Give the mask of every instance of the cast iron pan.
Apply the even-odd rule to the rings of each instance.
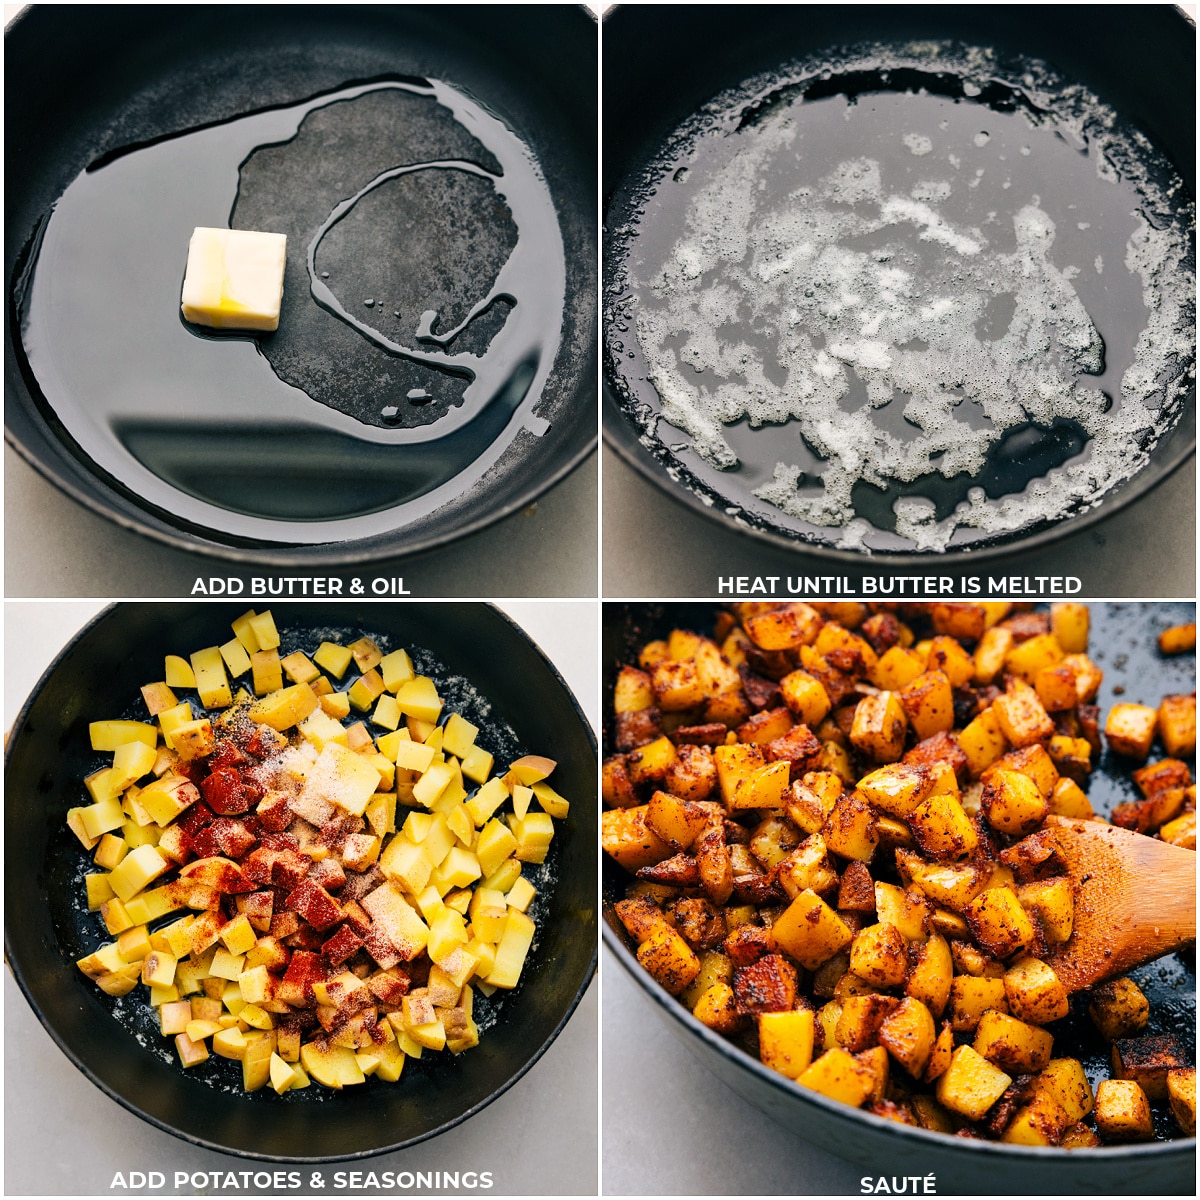
[[[948,1137],[888,1121],[832,1101],[790,1082],[699,1022],[640,967],[612,904],[623,896],[629,876],[606,856],[602,871],[606,945],[644,991],[663,1023],[681,1044],[734,1091],[792,1132],[877,1174],[914,1175],[936,1172],[938,1190],[972,1194],[1193,1194],[1195,1176],[1195,1141],[1183,1138],[1135,1145],[1066,1151]],[[1194,619],[1194,604],[1113,603],[1093,605],[1089,654],[1106,673],[1097,702],[1105,714],[1117,699],[1155,704],[1164,695],[1195,690],[1195,659],[1187,655],[1167,659],[1158,654],[1155,639],[1163,627]],[[611,721],[612,690],[620,664],[635,661],[640,646],[679,627],[710,635],[718,605],[694,604],[606,605],[603,635],[605,722]],[[1141,968],[1134,975],[1151,1003],[1151,1033],[1173,1033],[1185,1048],[1193,1047],[1195,1035],[1195,947]],[[1068,1017],[1056,1029],[1056,1051],[1081,1057],[1092,1083],[1112,1075],[1108,1049],[1085,1015]],[[1115,759],[1106,749],[1085,790],[1098,812],[1108,813],[1114,805],[1137,795],[1126,763]],[[1178,1129],[1168,1111],[1156,1105],[1155,1122],[1159,1132]],[[612,753],[611,733],[605,724],[606,753]]]
[[[896,43],[917,40],[950,40],[1047,62],[1066,79],[1082,83],[1145,133],[1172,161],[1194,196],[1195,190],[1194,23],[1170,5],[1109,5],[1083,11],[1070,5],[906,5],[702,6],[688,11],[686,19],[671,5],[622,5],[609,12],[604,21],[603,123],[604,133],[602,180],[608,229],[629,216],[611,207],[624,182],[635,178],[681,123],[724,89],[793,60],[805,60],[828,48],[865,42]],[[606,352],[603,415],[605,440],[631,467],[673,499],[712,520],[721,521],[776,546],[861,565],[863,556],[822,543],[803,540],[769,518],[734,520],[723,511],[732,501],[707,491],[704,499],[679,482],[676,461],[649,450],[624,412],[613,356]],[[1179,421],[1159,442],[1142,471],[1085,514],[966,552],[942,552],[938,560],[946,565],[1016,554],[1092,525],[1148,493],[1193,454],[1195,441],[1194,386]],[[915,554],[874,552],[870,560],[881,565],[910,565]]]
[[[570,819],[557,826],[550,870],[556,876],[525,976],[475,1050],[444,1061],[410,1061],[398,1085],[368,1083],[336,1094],[318,1085],[286,1096],[218,1089],[139,1044],[113,1014],[114,1002],[89,983],[73,961],[103,940],[103,929],[78,901],[81,871],[87,857],[62,822],[66,809],[80,802],[81,779],[100,759],[89,748],[87,723],[99,717],[133,711],[141,683],[161,677],[163,654],[223,642],[238,611],[223,605],[115,605],[80,632],[50,667],[13,725],[6,762],[5,957],[46,1030],[86,1076],[125,1107],[153,1124],[198,1145],[249,1157],[302,1162],[362,1157],[411,1145],[461,1122],[502,1093],[533,1065],[567,1021],[594,973],[596,958],[596,743],[586,719],[555,668],[515,624],[487,605],[360,604],[276,606],[274,611],[286,645],[370,634],[397,646],[418,647],[438,660],[449,675],[464,677],[492,705],[492,718],[476,723],[506,751],[514,742],[500,727],[510,725],[517,746],[556,757],[558,786],[572,801]],[[217,1069],[235,1065],[212,1059],[197,1070]]]
[[[74,499],[122,525],[177,547],[241,561],[348,563],[437,547],[521,509],[579,465],[594,445],[596,240],[596,22],[584,6],[117,6],[35,6],[19,16],[6,34],[6,197],[5,418],[7,438],[31,465]],[[121,435],[134,457],[206,491],[204,511],[147,501],[128,480],[93,463],[47,404],[22,344],[15,297],[48,212],[85,169],[125,151],[366,83],[443,80],[509,129],[537,161],[562,237],[562,312],[542,323],[558,352],[540,355],[539,380],[527,394],[529,359],[458,437],[401,447],[357,438],[358,424],[420,424],[441,403],[454,419],[455,374],[422,369],[381,349],[309,300],[290,272],[305,273],[301,223],[290,234],[284,318],[265,382],[283,398],[295,386],[312,396],[327,387],[352,444],[327,433],[328,408],[306,407],[320,431],[312,436],[256,414],[253,402],[234,420],[207,421],[201,404],[180,412],[167,403]],[[512,239],[512,221],[461,172],[425,170],[372,192],[332,232],[351,276],[338,300],[403,344],[414,345],[422,297],[414,290],[393,333],[391,302],[420,271],[443,332],[487,291]],[[407,163],[423,159],[385,117],[367,114],[334,131],[324,149],[282,147],[242,167],[234,227],[284,229],[307,205],[325,213],[385,164],[374,151]],[[223,469],[254,493],[271,530],[222,518]],[[507,303],[499,300],[450,347],[477,355],[487,349]],[[370,240],[387,191],[407,188],[395,222],[410,221],[406,239]],[[428,140],[426,160],[457,157],[489,160],[460,128]],[[388,397],[420,406],[430,376],[446,386],[430,408],[385,414],[372,380],[390,380]],[[286,521],[310,515],[349,515],[339,534],[289,534]],[[54,346],[88,334],[83,319],[51,340]],[[134,264],[162,258],[166,250],[129,247]],[[234,435],[245,419],[260,422],[258,441]],[[160,370],[156,393],[171,392],[169,366]],[[304,295],[304,325],[288,317]],[[336,124],[350,104],[324,112]],[[147,354],[167,343],[146,335]],[[150,210],[145,245],[155,247]],[[320,482],[321,496],[299,483]]]

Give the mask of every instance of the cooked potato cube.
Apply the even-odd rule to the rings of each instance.
[[[1055,944],[1062,944],[1069,940],[1073,929],[1074,909],[1074,890],[1069,877],[1061,876],[1020,885],[1017,894],[1022,907],[1038,916],[1046,941]]]
[[[850,968],[855,975],[878,987],[885,988],[895,987],[904,981],[908,970],[907,944],[904,938],[893,925],[880,923],[866,927],[856,934],[851,945]]]
[[[901,819],[908,819],[931,792],[934,781],[933,773],[926,766],[896,762],[875,769],[863,776],[856,785],[859,793],[873,806]]]
[[[1192,622],[1167,628],[1159,634],[1158,643],[1161,652],[1168,655],[1188,652],[1196,649],[1196,624]]]
[[[1117,1141],[1141,1141],[1154,1139],[1154,1127],[1148,1099],[1137,1083],[1131,1080],[1116,1080],[1108,1079],[1100,1082],[1096,1092],[1094,1113],[1097,1129],[1105,1139]]]
[[[1105,725],[1105,736],[1110,746],[1116,753],[1143,760],[1148,756],[1155,735],[1158,717],[1157,710],[1141,704],[1121,703],[1113,706],[1108,715]]]
[[[950,1024],[954,1032],[971,1032],[976,1030],[985,1012],[992,1011],[1006,1012],[1007,1003],[1003,979],[991,977],[977,977],[969,975],[960,975],[953,978],[949,986]]]
[[[886,691],[861,699],[855,709],[849,737],[851,742],[859,751],[880,762],[890,762],[899,758],[903,750],[908,724],[904,706],[897,694]]]
[[[797,896],[772,926],[772,935],[779,947],[807,969],[814,969],[850,944],[853,934],[843,920],[814,892],[804,891]]]
[[[798,1077],[799,1084],[853,1107],[861,1107],[875,1089],[875,1076],[870,1067],[860,1062],[844,1049],[836,1046],[827,1050]]]
[[[932,1014],[921,1001],[909,996],[902,1000],[883,1020],[879,1028],[879,1042],[913,1078],[922,1078],[932,1055],[937,1035]]]
[[[1100,985],[1092,990],[1088,1011],[1092,1021],[1104,1037],[1111,1042],[1140,1032],[1149,1021],[1149,1002],[1136,983],[1129,978],[1123,977]]]
[[[854,794],[843,795],[836,803],[821,830],[830,851],[845,858],[866,862],[872,858],[879,841],[875,821],[870,808]]]
[[[1006,959],[1032,943],[1035,937],[1034,926],[1029,916],[1021,906],[1014,892],[1004,887],[993,887],[987,889],[968,904],[965,916],[974,935],[987,952],[997,959]]]
[[[948,1068],[937,1081],[936,1097],[943,1106],[972,1120],[979,1120],[1012,1083],[1012,1078],[980,1056],[971,1046],[961,1045],[954,1050]]]
[[[662,987],[673,995],[677,995],[693,981],[700,969],[700,960],[682,937],[668,926],[655,929],[639,947],[637,953],[638,961],[656,980]]]
[[[1185,1135],[1194,1137],[1196,1132],[1196,1068],[1176,1068],[1168,1071],[1167,1082],[1168,1100],[1173,1114],[1180,1129]]]
[[[988,772],[984,780],[981,807],[984,816],[992,827],[1015,836],[1024,836],[1040,826],[1048,810],[1047,799],[1030,776],[1022,772],[998,766]]]
[[[1184,695],[1170,695],[1163,698],[1159,706],[1157,716],[1157,728],[1164,747],[1169,755],[1179,757],[1189,757],[1196,752],[1196,694]]]
[[[811,1064],[814,1044],[815,1016],[810,1009],[761,1013],[757,1017],[760,1056],[765,1065],[792,1079],[799,1079]]]
[[[935,794],[926,799],[909,817],[909,823],[916,842],[924,853],[933,859],[944,860],[958,859],[971,855],[978,847],[978,835],[976,829],[960,803],[953,795]]]
[[[1002,1141],[1013,1144],[1046,1146],[1059,1145],[1063,1132],[1072,1121],[1065,1109],[1049,1091],[1039,1090],[1029,1103],[1018,1109],[1002,1135]]]
[[[1002,1012],[990,1009],[980,1018],[973,1046],[980,1055],[1004,1069],[1020,1073],[1031,1073],[1041,1071],[1049,1064],[1054,1038],[1049,1032]]]
[[[1183,1052],[1171,1034],[1115,1040],[1112,1049],[1113,1074],[1117,1079],[1135,1081],[1150,1100],[1161,1100],[1167,1097],[1167,1076],[1169,1071],[1187,1066]]]
[[[1074,1058],[1060,1058],[1051,1060],[1039,1074],[1036,1081],[1039,1090],[1048,1091],[1067,1113],[1069,1122],[1078,1121],[1091,1112],[1094,1106],[1094,1098],[1091,1086],[1081,1062]]]
[[[1023,1020],[1040,1025],[1065,1017],[1069,1011],[1068,992],[1050,966],[1035,957],[1020,959],[1005,972],[1004,981],[1008,1007],[1011,1014]]]

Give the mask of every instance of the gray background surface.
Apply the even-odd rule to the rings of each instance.
[[[181,551],[129,532],[81,507],[46,481],[7,445],[4,458],[4,562],[5,596],[189,597],[195,578],[213,575],[334,575],[344,577],[402,577],[413,596],[477,598],[540,596],[595,596],[597,585],[597,456],[593,453],[579,468],[529,508],[448,547],[410,558],[326,571],[312,565],[298,570],[252,569]]]
[[[115,1171],[163,1170],[170,1195],[173,1172],[259,1169],[254,1162],[196,1148],[143,1122],[89,1083],[60,1051],[33,1014],[8,971],[4,975],[5,1085],[4,1091],[5,1195],[107,1195]],[[408,1150],[352,1164],[355,1170],[492,1171],[494,1195],[597,1193],[598,987],[594,980],[575,1014],[542,1059],[514,1087],[463,1125]],[[6,730],[49,661],[101,605],[87,602],[9,602],[5,604],[4,708]],[[500,605],[544,650],[571,687],[595,727],[598,703],[596,607],[594,603],[520,602]]]

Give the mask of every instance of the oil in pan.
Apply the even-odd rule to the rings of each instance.
[[[1086,511],[1138,473],[1194,388],[1194,204],[1168,161],[1097,98],[1033,60],[1000,61],[991,51],[933,42],[855,48],[753,79],[719,96],[682,126],[610,208],[605,324],[607,373],[641,439],[675,479],[717,510],[805,542],[865,552],[915,553],[982,548]]]
[[[384,534],[437,509],[480,479],[522,431],[541,437],[549,425],[536,411],[558,350],[566,287],[564,249],[552,199],[533,154],[496,116],[446,82],[398,77],[340,88],[292,105],[259,111],[106,154],[69,184],[32,239],[14,285],[30,389],[75,450],[112,482],[175,521],[246,541],[313,544]],[[225,225],[287,234],[288,252],[280,329],[266,335],[212,334],[182,321],[178,300],[191,229]]]

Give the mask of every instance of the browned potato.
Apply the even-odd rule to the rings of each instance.
[[[1146,1096],[1167,1098],[1183,1131],[1194,1128],[1194,1074],[1169,1040],[1142,1037],[1149,1007],[1131,980],[1117,980],[1072,999],[1052,965],[1076,929],[1076,892],[1049,815],[1094,819],[1086,788],[1105,736],[1116,751],[1144,763],[1157,735],[1168,755],[1133,772],[1142,797],[1114,808],[1112,821],[1195,848],[1195,786],[1183,757],[1194,752],[1195,696],[1166,696],[1158,706],[1119,704],[1106,717],[1093,704],[1103,673],[1088,655],[1089,609],[1072,601],[1040,612],[1007,602],[883,605],[787,604],[765,601],[736,605],[717,620],[713,640],[678,630],[621,673],[616,734],[638,742],[604,763],[605,848],[640,875],[616,910],[646,967],[707,1027],[755,1047],[764,1064],[809,1088],[894,1121],[1025,1145],[1075,1147],[1152,1136]],[[1113,1075],[1095,1096],[1072,1046],[1054,1044],[1064,1016],[1085,1005],[1113,1047]]]

